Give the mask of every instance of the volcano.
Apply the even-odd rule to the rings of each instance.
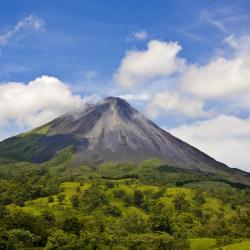
[[[228,177],[236,182],[250,184],[250,174],[237,169],[230,168],[224,164],[217,161],[211,157],[185,142],[179,139],[162,129],[139,112],[123,99],[116,97],[109,97],[94,105],[89,105],[85,110],[73,112],[64,115],[46,124],[27,133],[23,134],[7,139],[0,143],[0,161],[26,161],[38,163],[47,161],[64,149],[71,146],[73,151],[72,164],[75,165],[88,164],[92,166],[97,166],[104,162],[138,162],[152,158],[157,158],[171,166],[187,170],[211,174],[221,175]]]

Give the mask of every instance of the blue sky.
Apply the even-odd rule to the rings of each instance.
[[[63,113],[83,106],[87,102],[93,102],[108,95],[117,95],[125,98],[147,116],[175,135],[231,166],[250,170],[250,157],[247,149],[250,147],[250,76],[249,72],[250,40],[250,1],[235,1],[198,0],[190,1],[179,0],[151,1],[118,1],[112,0],[96,1],[64,0],[24,1],[0,0],[0,140],[44,123]]]
[[[191,62],[201,61],[205,57],[210,56],[214,49],[221,45],[221,41],[225,34],[218,29],[201,18],[202,13],[214,13],[217,9],[234,8],[233,1],[215,1],[139,1],[112,1],[79,1],[75,0],[71,3],[62,0],[46,1],[0,1],[0,20],[2,33],[15,25],[19,21],[31,14],[45,20],[44,32],[31,32],[23,37],[15,37],[2,49],[1,68],[6,64],[10,66],[0,75],[0,81],[29,81],[38,75],[45,74],[57,76],[64,80],[71,82],[76,81],[82,81],[82,71],[98,71],[104,80],[108,80],[118,66],[125,50],[135,47],[144,48],[146,42],[126,41],[131,32],[145,30],[149,33],[149,39],[155,39],[179,41],[184,49],[180,54]],[[242,11],[247,12],[250,7],[249,1],[241,1],[243,6],[236,6],[240,16]]]

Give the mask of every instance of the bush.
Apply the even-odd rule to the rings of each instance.
[[[105,211],[106,211],[106,213],[115,217],[120,217],[122,214],[121,210],[118,208],[113,206],[111,207],[107,207]]]
[[[143,202],[144,198],[144,197],[143,193],[139,190],[135,190],[134,194],[134,198],[133,203],[134,201],[135,206],[140,207],[142,207]]]
[[[126,192],[124,190],[120,189],[115,189],[114,191],[113,189],[113,194],[115,198],[123,198],[126,194]]]
[[[61,204],[62,204],[65,198],[65,195],[64,194],[61,194],[57,195],[58,202]]]
[[[79,235],[80,232],[83,227],[83,226],[76,217],[70,217],[72,218],[67,218],[63,223],[62,228],[65,232],[72,233],[78,235]]]
[[[53,196],[49,196],[48,199],[48,203],[53,203],[54,201],[54,197]]]

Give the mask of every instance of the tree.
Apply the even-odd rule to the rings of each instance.
[[[174,206],[176,211],[180,211],[178,212],[184,211],[188,211],[190,207],[190,203],[189,201],[185,199],[185,194],[181,193],[182,194],[178,194],[173,200]]]
[[[202,209],[198,207],[194,207],[193,210],[192,209],[194,215],[203,223],[206,221],[204,219],[206,218],[203,218],[203,213]]]
[[[116,198],[120,198],[120,199],[124,197],[126,194],[124,190],[122,189],[114,189],[113,192],[114,197]]]
[[[43,210],[41,213],[42,217],[49,222],[53,224],[55,221],[55,216],[52,211],[48,210]]]
[[[108,203],[108,198],[107,198],[105,193],[97,186],[92,185],[84,194],[83,199],[84,204],[89,212],[97,208],[102,205],[107,205]]]
[[[134,195],[134,203],[137,207],[141,207],[143,203],[143,199],[144,197],[143,193],[139,190],[135,190]]]
[[[2,228],[0,228],[0,250],[4,250],[8,249],[9,250],[15,250],[17,249],[17,245],[16,247],[15,242],[12,241],[9,237],[7,230],[6,230]]]
[[[3,217],[7,214],[7,210],[5,206],[0,204],[0,219],[3,218],[5,218]]]
[[[198,205],[202,205],[206,202],[204,193],[200,191],[196,191],[195,196],[194,195],[193,199],[196,203]]]
[[[49,196],[48,199],[48,203],[53,203],[54,201],[54,197],[53,196]]]
[[[74,208],[78,208],[79,206],[79,196],[74,194],[75,195],[72,195],[70,199],[71,203]]]
[[[61,204],[62,204],[65,198],[65,195],[64,194],[61,194],[57,195],[58,202]]]
[[[148,222],[146,218],[144,217],[139,213],[129,213],[131,214],[127,214],[123,219],[122,224],[123,229],[129,232],[130,233],[142,233],[146,232],[149,228],[148,227]]]
[[[151,216],[150,219],[151,229],[154,231],[158,231],[165,232],[171,234],[172,234],[172,227],[170,219],[167,215],[160,214],[158,215],[154,214],[156,215]]]
[[[76,187],[76,192],[79,193],[81,192],[81,187],[79,186]]]
[[[59,230],[58,230],[49,237],[46,245],[45,250],[79,250],[79,248],[77,242],[78,239],[76,235],[64,232],[65,231]]]
[[[115,217],[120,217],[122,214],[121,210],[118,208],[114,206],[108,206],[105,210],[107,214],[111,215]]]
[[[250,237],[250,204],[249,206],[243,207],[240,210],[238,215],[238,219],[239,227],[243,233],[245,237]]]
[[[37,236],[29,231],[28,231],[21,229],[14,229],[9,231],[8,230],[9,240],[10,238],[11,242],[15,242],[15,245],[21,248],[22,247],[24,246],[27,247],[33,246],[33,244],[38,244],[38,243],[41,238],[42,237]]]
[[[156,233],[158,234],[152,233],[148,233],[144,234],[130,234],[126,237],[124,238],[123,245],[127,246],[129,250],[142,250],[146,249],[157,250],[172,249],[174,241],[173,242],[173,237],[166,233]]]
[[[66,219],[65,219],[64,223],[63,221],[62,229],[67,232],[69,233],[73,233],[77,235],[79,235],[79,233],[83,226],[76,217],[71,217]]]
[[[79,249],[90,249],[88,250],[97,249],[101,250],[108,249],[117,249],[116,247],[117,245],[116,238],[113,234],[103,233],[99,233],[87,231],[83,230],[84,231],[81,231],[79,240],[78,245]]]

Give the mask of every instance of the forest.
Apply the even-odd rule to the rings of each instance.
[[[90,249],[126,249],[135,250],[140,249],[201,250],[212,250],[250,249],[250,187],[235,183],[231,183],[218,176],[184,170],[169,166],[157,159],[152,159],[136,164],[131,162],[120,164],[110,162],[102,164],[98,167],[85,165],[76,166],[70,165],[72,152],[68,148],[49,161],[39,164],[20,162],[1,162],[0,167],[0,250],[24,249],[67,250]]]

